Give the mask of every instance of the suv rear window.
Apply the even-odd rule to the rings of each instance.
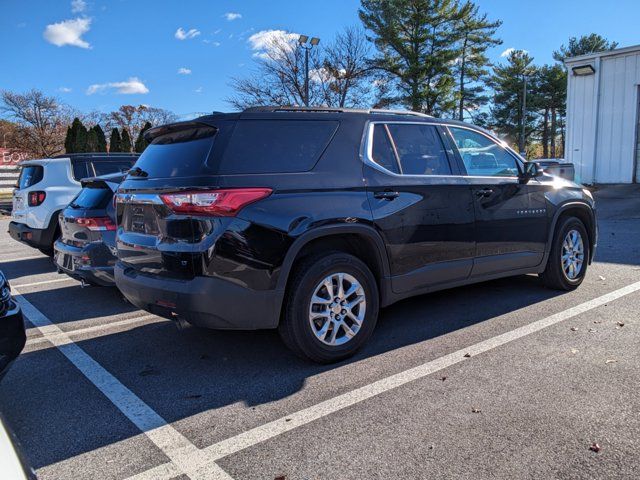
[[[338,121],[262,120],[238,120],[228,145],[218,166],[218,174],[249,174],[272,173],[301,172],[310,170],[315,164],[333,136],[339,125]]]
[[[124,160],[112,161],[92,161],[96,176],[100,176],[109,174],[114,173],[123,173],[130,169],[134,163],[134,160],[128,161]]]
[[[110,189],[93,186],[85,186],[70,203],[68,207],[73,208],[100,209],[106,208],[109,203],[112,199],[113,193]]]
[[[167,133],[154,138],[152,142],[144,151],[134,165],[147,173],[149,177],[163,178],[170,177],[195,176],[201,174],[202,170],[213,144],[217,129],[213,127],[199,126]]]
[[[40,182],[43,178],[44,172],[44,168],[39,165],[29,165],[22,167],[19,177],[18,182],[18,188],[22,189],[30,187]]]

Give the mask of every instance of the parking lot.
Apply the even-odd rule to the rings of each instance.
[[[373,338],[353,360],[322,367],[300,360],[283,347],[276,332],[222,332],[188,328],[180,330],[170,322],[127,305],[115,288],[81,287],[78,282],[56,273],[49,258],[8,238],[6,217],[0,221],[0,267],[10,280],[27,319],[28,345],[0,386],[0,409],[21,443],[27,458],[41,479],[137,479],[204,478],[214,479],[565,478],[640,478],[640,242],[640,188],[629,186],[604,188],[596,192],[600,234],[596,260],[579,290],[565,294],[543,288],[535,276],[523,276],[440,292],[400,302],[384,310]]]

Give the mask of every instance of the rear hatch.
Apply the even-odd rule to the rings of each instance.
[[[44,179],[44,165],[39,163],[32,163],[30,162],[21,164],[20,172],[16,188],[13,192],[13,199],[12,214],[13,220],[22,223],[26,223],[27,210],[29,206],[29,191],[37,189],[37,185]],[[38,199],[36,198],[31,202],[35,205]]]
[[[202,237],[202,228],[197,219],[193,219],[191,215],[174,211],[163,201],[162,194],[215,186],[215,179],[206,174],[206,162],[219,137],[221,127],[192,122],[185,122],[155,129],[153,139],[127,176],[119,190],[116,203],[118,231],[117,236],[118,257],[125,268],[143,273],[183,279],[192,277],[197,274],[199,253],[195,245],[196,239]]]
[[[61,243],[77,247],[83,247],[90,243],[97,242],[102,242],[111,248],[115,248],[115,211],[113,203],[113,195],[124,175],[117,174],[108,176],[86,179],[81,182],[83,188],[64,210],[60,213],[59,222],[61,230]]]

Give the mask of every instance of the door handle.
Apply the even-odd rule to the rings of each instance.
[[[399,192],[395,191],[385,190],[386,191],[376,192],[374,194],[374,198],[379,199],[383,199],[391,201],[392,200],[396,198],[400,195]]]
[[[483,198],[484,197],[488,197],[492,195],[494,191],[492,190],[494,189],[487,189],[489,188],[485,189],[478,190],[475,192],[476,196]]]

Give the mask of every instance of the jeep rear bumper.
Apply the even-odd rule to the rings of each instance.
[[[39,229],[30,227],[25,224],[12,221],[10,222],[8,232],[13,239],[26,244],[32,247],[42,249],[50,249],[52,246],[55,229],[57,225],[56,222],[52,222],[54,228]]]
[[[126,267],[118,261],[114,269],[116,284],[127,300],[138,307],[160,316],[171,319],[180,319],[201,327],[216,329],[250,330],[276,328],[278,324],[283,292],[276,290],[253,290],[220,278],[199,276],[189,280],[182,280],[147,275]]]

